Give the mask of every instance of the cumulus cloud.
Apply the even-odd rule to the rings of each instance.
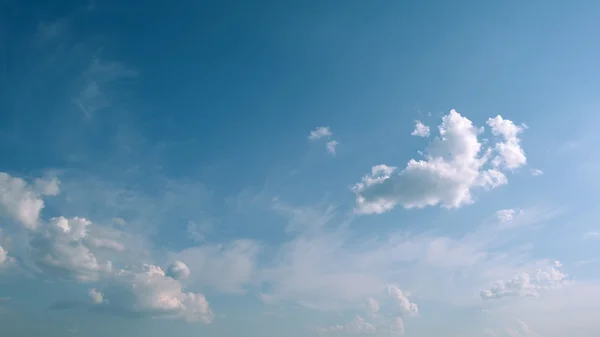
[[[414,303],[409,300],[407,295],[398,287],[393,285],[388,287],[388,293],[395,301],[400,310],[403,315],[414,316],[418,315],[418,306]]]
[[[567,284],[569,281],[568,275],[562,272],[558,269],[562,266],[559,261],[555,261],[554,266],[538,269],[536,274],[533,277],[530,273],[524,272],[516,275],[511,279],[497,281],[491,288],[483,290],[480,295],[482,299],[496,299],[506,297],[522,296],[523,297],[535,297],[539,296],[539,291],[546,289],[553,289],[563,284]]]
[[[366,214],[386,212],[398,205],[408,208],[432,206],[440,204],[448,208],[457,208],[473,202],[472,193],[473,188],[491,189],[507,183],[507,177],[496,166],[509,166],[514,169],[525,162],[516,158],[514,144],[518,139],[518,132],[509,133],[509,125],[515,125],[511,121],[495,119],[491,124],[495,132],[505,136],[506,144],[496,148],[499,153],[496,160],[499,164],[491,168],[485,168],[492,151],[490,148],[484,151],[478,137],[483,130],[474,126],[472,122],[452,109],[449,114],[443,117],[442,124],[438,127],[440,136],[430,143],[426,151],[424,160],[411,159],[403,170],[398,172],[397,167],[382,165],[373,166],[370,174],[363,177],[361,182],[354,185],[352,189],[356,196],[356,212]]]
[[[503,167],[507,169],[515,169],[525,164],[526,162],[526,156],[520,144],[519,135],[525,130],[526,126],[524,125],[519,126],[514,124],[512,121],[504,119],[499,115],[495,117],[488,119],[487,123],[491,128],[492,132],[494,135],[503,137],[503,141],[496,143],[495,148],[497,155],[493,158],[492,162],[495,167]]]
[[[380,306],[378,301],[371,297],[368,297],[366,301],[367,311],[368,315],[372,317],[376,315],[379,311],[380,310]]]
[[[125,246],[121,243],[115,240],[108,238],[87,237],[86,241],[90,246],[99,249],[104,249],[111,250],[117,252],[121,252],[125,251]]]
[[[30,243],[32,257],[38,267],[43,271],[56,277],[81,281],[93,281],[98,279],[103,273],[107,273],[111,271],[112,265],[110,261],[101,262],[86,243],[87,233],[87,229],[91,222],[84,218],[75,217],[70,219],[63,217],[53,218],[35,233]]]
[[[167,276],[168,276],[176,280],[186,279],[189,277],[190,273],[190,269],[188,268],[186,264],[180,261],[175,261],[171,264],[170,264],[167,270]]]
[[[110,312],[125,313],[157,317],[173,317],[182,319],[189,322],[199,322],[210,323],[214,316],[204,295],[192,292],[185,292],[180,282],[166,275],[159,266],[145,264],[141,268],[133,267],[119,270],[113,274],[102,291],[104,302],[99,305]]]
[[[17,177],[13,177],[6,173],[0,171],[0,215],[5,215],[19,222],[27,228],[34,229],[38,224],[40,213],[44,206],[44,202],[41,197],[55,195],[59,193],[58,180],[54,179],[50,181],[46,181],[38,178],[33,186],[29,184],[24,180]]]
[[[329,154],[334,155],[336,154],[336,148],[339,143],[339,142],[335,140],[332,140],[327,142],[326,147]]]
[[[316,140],[325,137],[331,137],[332,133],[329,127],[317,127],[315,130],[311,131],[309,137],[307,137],[311,140]]]
[[[410,134],[414,136],[424,137],[428,137],[430,134],[430,128],[422,123],[421,121],[416,121],[415,130]]]
[[[92,303],[96,304],[100,304],[104,302],[104,295],[100,292],[95,289],[91,289],[88,293],[89,297],[90,296]]]
[[[395,317],[392,322],[391,328],[392,332],[394,332],[398,334],[403,334],[404,332],[404,322],[402,318],[400,317]]]
[[[317,127],[315,130],[311,131],[308,138],[312,141],[315,141],[324,138],[331,138],[333,135],[329,127]],[[339,142],[335,140],[330,140],[325,143],[327,151],[330,155],[336,155],[336,149],[339,144]]]
[[[9,257],[7,253],[1,245],[0,248],[0,267],[6,263],[9,259]]]

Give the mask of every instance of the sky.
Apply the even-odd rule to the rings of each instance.
[[[600,187],[600,160],[593,152],[598,140],[600,74],[599,2],[595,1],[222,1],[1,1],[0,24],[0,336],[105,336],[324,337],[328,336],[419,337],[587,337],[600,335],[600,217],[594,197]]]

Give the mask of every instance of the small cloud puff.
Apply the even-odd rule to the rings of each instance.
[[[307,137],[311,140],[316,140],[325,137],[330,137],[332,136],[332,132],[331,132],[329,127],[317,127],[315,130],[311,131],[309,137]]]
[[[540,169],[532,169],[531,172],[532,175],[535,176],[540,176],[544,174],[544,172]]]
[[[315,141],[324,138],[331,138],[333,135],[329,127],[318,127],[311,131],[308,137],[311,141]],[[331,140],[326,142],[326,146],[327,152],[331,155],[336,155],[336,148],[339,142],[335,140]]]
[[[415,130],[410,134],[414,136],[424,137],[428,137],[430,134],[430,128],[422,123],[421,121],[416,121]]]

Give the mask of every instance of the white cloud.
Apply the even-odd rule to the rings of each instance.
[[[37,179],[34,186],[29,185],[26,181],[20,178],[13,177],[6,173],[0,171],[0,214],[6,215],[19,222],[27,228],[34,229],[38,224],[40,213],[44,206],[44,201],[40,198],[45,195],[55,195],[59,192],[58,181],[54,179],[49,182],[39,179]]]
[[[535,176],[540,176],[544,174],[544,172],[540,169],[532,169],[531,172],[532,175]]]
[[[108,280],[108,284],[102,291],[104,302],[101,306],[110,312],[121,313],[126,312],[139,315],[146,315],[156,317],[175,317],[191,322],[199,322],[210,323],[214,316],[204,295],[199,293],[185,292],[179,281],[167,276],[160,267],[152,265],[145,265],[141,268],[130,267],[118,271]]]
[[[594,231],[590,232],[589,232],[585,234],[585,237],[588,238],[600,238],[600,232]]]
[[[409,300],[407,295],[399,288],[396,286],[389,286],[388,291],[389,294],[396,302],[401,311],[402,315],[414,316],[418,315],[418,306],[414,303]]]
[[[256,270],[256,259],[260,248],[258,244],[250,240],[237,240],[225,245],[203,245],[186,249],[174,255],[173,258],[180,261],[190,268],[194,273],[190,275],[190,282],[200,285],[208,286],[225,293],[244,293],[246,285],[254,278]]]
[[[526,162],[526,156],[520,144],[519,135],[525,130],[526,126],[517,126],[512,121],[504,119],[499,115],[495,117],[488,119],[487,123],[491,128],[493,134],[497,136],[502,136],[504,141],[496,143],[495,148],[498,155],[491,161],[496,168],[501,166],[508,169],[515,169],[525,164]]]
[[[380,310],[380,306],[378,301],[371,297],[368,297],[366,301],[367,311],[368,315],[372,317],[376,315],[379,311]]]
[[[190,275],[190,270],[185,263],[184,263],[180,261],[174,261],[174,262],[170,264],[167,270],[167,276],[168,276],[176,280],[178,280],[187,279]]]
[[[496,212],[496,215],[499,220],[504,223],[513,221],[516,215],[523,212],[521,211],[523,210],[513,209],[503,209],[505,210],[500,210]]]
[[[95,289],[91,289],[88,293],[89,297],[90,296],[92,303],[96,304],[100,304],[104,302],[104,295],[100,292]]]
[[[428,137],[430,134],[430,128],[422,123],[421,121],[416,121],[415,130],[410,134],[414,136],[424,137]]]
[[[398,205],[409,208],[439,205],[450,208],[456,208],[473,202],[472,188],[494,188],[507,183],[505,175],[496,168],[486,170],[485,165],[489,158],[491,149],[482,152],[482,143],[477,139],[482,130],[474,126],[471,121],[453,110],[443,118],[439,130],[440,135],[427,148],[425,160],[411,159],[403,170],[396,173],[397,168],[386,165],[373,166],[371,173],[362,178],[352,189],[356,195],[356,212],[365,214],[380,213],[388,211]],[[504,149],[508,145],[499,147],[513,169],[518,161],[509,156],[510,151]],[[496,131],[510,136],[505,125],[512,122],[503,119],[504,123],[499,125],[493,124]]]
[[[505,297],[521,296],[528,297],[535,297],[539,296],[539,291],[546,289],[553,289],[563,284],[569,284],[568,275],[562,272],[558,269],[562,266],[559,261],[555,261],[554,266],[538,269],[534,279],[530,273],[524,272],[516,275],[511,279],[497,281],[494,286],[481,292],[482,299],[495,299]]]
[[[124,252],[125,250],[125,246],[121,243],[115,240],[107,238],[106,238],[89,237],[85,239],[89,246],[99,249],[103,249],[112,250],[118,252]]]
[[[53,196],[57,196],[60,192],[60,182],[57,178],[53,177],[48,180],[37,178],[34,181],[36,189],[40,195]]]
[[[330,327],[322,328],[317,328],[317,332],[321,334],[330,333],[338,333],[357,335],[372,334],[376,333],[376,327],[372,324],[365,321],[365,319],[360,316],[356,316],[352,321],[347,324],[343,325],[335,325]]]
[[[399,334],[404,334],[404,322],[402,318],[400,317],[395,317],[392,322],[391,330],[396,333]]]
[[[96,281],[102,274],[110,272],[112,265],[110,261],[101,262],[86,243],[87,233],[87,227],[92,223],[84,218],[77,217],[69,219],[62,217],[52,219],[35,233],[30,243],[32,257],[37,266],[50,275],[57,277],[81,281]]]
[[[315,130],[311,131],[309,137],[307,137],[311,140],[316,140],[325,137],[331,137],[332,133],[329,127],[317,127]]]
[[[4,265],[9,259],[9,257],[7,253],[1,245],[0,248],[0,266]]]
[[[339,142],[335,140],[331,140],[326,143],[326,147],[329,154],[334,155],[336,154],[336,147],[339,143]]]

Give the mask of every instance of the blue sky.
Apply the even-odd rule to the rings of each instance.
[[[507,1],[494,3],[477,1],[279,1],[217,2],[184,0],[176,2],[108,1],[4,1],[0,23],[0,335],[19,336],[307,336],[589,337],[600,333],[595,313],[600,312],[600,216],[595,212],[600,162],[593,153],[597,141],[600,42],[597,37],[599,2]]]

